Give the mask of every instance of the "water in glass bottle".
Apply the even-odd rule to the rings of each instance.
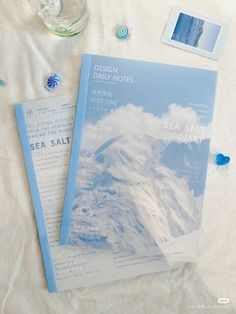
[[[79,33],[86,25],[88,20],[87,1],[85,0],[39,0],[39,15],[49,30],[56,34],[60,36],[69,37],[67,36],[72,36]]]

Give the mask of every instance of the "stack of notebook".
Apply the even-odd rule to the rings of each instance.
[[[15,111],[28,177],[49,292],[54,292],[100,284],[116,280],[120,280],[170,269],[183,263],[196,261],[208,159],[210,138],[210,128],[213,112],[217,73],[207,70],[85,54],[83,58],[80,80],[80,85],[77,102],[70,95],[15,105]]]

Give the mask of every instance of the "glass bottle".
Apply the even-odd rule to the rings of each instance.
[[[39,0],[39,11],[38,13],[44,23],[50,31],[57,35],[65,37],[72,36],[77,34],[83,30],[87,23],[88,19],[87,0]]]

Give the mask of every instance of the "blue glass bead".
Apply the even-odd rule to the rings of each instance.
[[[6,84],[6,82],[4,80],[0,79],[0,86],[5,86]]]
[[[124,40],[128,38],[129,34],[129,28],[126,26],[119,26],[116,30],[116,35],[118,39]]]
[[[224,155],[220,153],[221,154],[217,154],[215,158],[215,161],[217,165],[222,166],[228,164],[230,161],[230,157],[226,156],[224,156]]]
[[[61,81],[61,76],[58,74],[54,74],[50,76],[49,76],[47,80],[47,84],[45,88],[49,91],[51,91],[55,90],[58,86],[58,85]]]

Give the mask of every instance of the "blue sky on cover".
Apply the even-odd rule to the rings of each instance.
[[[215,71],[208,71],[200,69],[196,69],[185,67],[154,63],[135,61],[98,56],[93,56],[91,66],[91,71],[88,95],[93,89],[102,90],[106,89],[113,92],[113,99],[118,99],[118,106],[123,106],[130,103],[144,107],[146,112],[150,112],[159,117],[168,111],[168,106],[173,103],[186,107],[192,104],[201,104],[209,106],[209,110],[208,115],[200,122],[207,125],[212,119],[212,112],[214,100],[214,94],[216,75]],[[95,64],[101,65],[118,66],[120,75],[134,76],[134,84],[123,83],[109,84],[96,82],[92,80],[93,68]],[[105,113],[101,111],[89,111],[89,119],[93,121],[99,120]]]

